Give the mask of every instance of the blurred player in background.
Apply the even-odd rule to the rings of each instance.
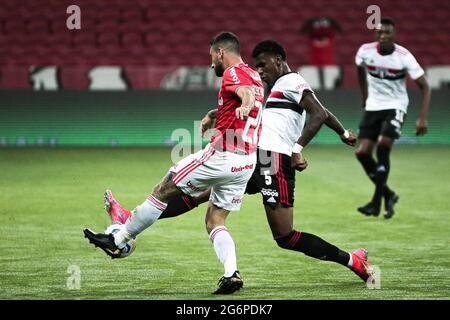
[[[424,135],[427,131],[427,119],[430,97],[430,90],[423,70],[414,57],[406,48],[394,43],[395,31],[395,22],[390,18],[382,18],[380,24],[376,30],[376,42],[364,44],[360,47],[356,55],[356,62],[360,87],[365,108],[364,115],[360,124],[356,156],[362,165],[366,173],[375,185],[375,191],[371,201],[357,210],[366,215],[378,216],[380,212],[382,199],[384,197],[385,218],[391,218],[394,213],[394,206],[400,197],[388,187],[387,182],[390,169],[390,153],[395,139],[399,138],[409,102],[406,87],[406,72],[415,81],[422,93],[420,116],[416,122],[416,136]],[[372,156],[373,150],[376,145],[377,162]]]
[[[183,159],[173,166],[145,202],[135,208],[125,224],[125,228],[114,234],[95,233],[85,228],[85,236],[95,245],[101,247],[109,256],[116,257],[124,245],[154,223],[166,208],[169,201],[188,195],[195,196],[211,188],[210,200],[206,215],[206,228],[217,255],[224,266],[225,272],[219,283],[216,294],[229,294],[241,289],[243,282],[237,268],[235,244],[225,225],[225,221],[230,211],[239,211],[247,183],[251,176],[256,164],[256,149],[260,131],[260,124],[264,94],[264,89],[259,74],[242,62],[240,54],[240,46],[238,38],[232,33],[222,32],[211,41],[210,53],[213,67],[217,76],[223,78],[218,100],[218,108],[215,114],[216,120],[215,132],[209,144],[202,150]]]
[[[303,25],[300,32],[309,36],[309,64],[321,67],[331,65],[335,65],[334,50],[336,33],[340,33],[342,31],[339,23],[331,17],[315,17],[307,20]]]
[[[302,171],[307,167],[307,161],[302,156],[302,149],[307,145],[320,129],[323,123],[335,131],[347,145],[354,146],[356,142],[356,137],[351,130],[345,130],[337,118],[319,102],[309,85],[298,73],[292,72],[286,60],[286,52],[280,44],[272,40],[266,40],[257,44],[252,53],[256,69],[271,90],[263,114],[261,137],[258,146],[258,159],[255,170],[245,192],[250,194],[261,193],[267,217],[274,239],[281,248],[297,251],[318,259],[335,262],[348,267],[365,281],[371,276],[366,250],[361,248],[350,254],[344,251],[313,234],[298,231],[293,228],[293,214],[295,179],[295,170]],[[124,224],[123,217],[128,217],[131,213],[123,209],[108,190],[106,196],[107,210],[113,220]],[[171,207],[172,211],[166,210],[160,218],[175,216],[189,210],[192,205],[207,201],[208,197],[207,193],[198,198],[186,199],[186,203],[179,202]],[[212,126],[214,119],[210,112],[202,121],[202,132]],[[309,115],[305,125],[306,115]]]

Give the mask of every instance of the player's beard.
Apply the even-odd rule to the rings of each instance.
[[[225,70],[223,64],[219,62],[214,64],[214,70],[217,77],[222,77]]]

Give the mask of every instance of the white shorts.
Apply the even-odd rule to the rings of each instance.
[[[208,144],[204,149],[181,160],[168,170],[176,175],[171,178],[178,188],[184,193],[193,196],[197,196],[212,187],[210,199],[215,206],[231,211],[239,211],[248,180],[250,179],[255,168],[256,162],[256,152],[249,155],[216,150]]]

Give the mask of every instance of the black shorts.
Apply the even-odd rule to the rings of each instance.
[[[295,171],[291,166],[291,157],[284,154],[258,149],[257,152],[257,163],[252,176],[247,185],[246,192],[248,194],[254,194],[260,192],[263,197],[263,203],[268,206],[277,207],[279,204],[284,207],[293,207],[295,184]]]
[[[365,111],[364,115],[359,127],[358,139],[368,139],[376,142],[380,135],[388,137],[394,139],[400,138],[402,125],[403,126],[405,114],[403,111],[396,109],[387,109],[389,110],[371,111]]]

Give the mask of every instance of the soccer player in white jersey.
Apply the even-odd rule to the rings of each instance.
[[[257,144],[260,133],[260,122],[264,97],[264,88],[259,74],[243,62],[240,55],[240,43],[235,34],[228,32],[222,32],[211,40],[210,53],[214,70],[218,77],[223,77],[221,90],[219,91],[215,131],[210,143],[202,150],[183,159],[173,166],[144,202],[135,209],[121,230],[114,234],[96,233],[88,229],[84,230],[85,235],[94,245],[98,246],[113,258],[118,256],[129,240],[134,238],[155,222],[166,208],[169,201],[188,195],[198,195],[211,188],[211,194],[205,220],[208,234],[218,258],[224,266],[224,275],[219,282],[219,286],[214,293],[219,294],[230,294],[240,289],[244,283],[237,269],[235,244],[224,223],[230,211],[239,211],[247,183],[255,169]]]
[[[363,103],[365,110],[359,129],[358,142],[356,150],[356,156],[362,165],[366,173],[375,185],[375,191],[371,201],[365,205],[358,208],[359,212],[369,216],[378,216],[381,209],[382,198],[384,198],[384,217],[388,219],[393,216],[395,203],[399,200],[399,196],[387,186],[387,182],[390,169],[390,154],[394,141],[400,137],[401,131],[408,105],[408,98],[405,79],[407,73],[416,82],[422,93],[420,116],[416,122],[416,136],[424,135],[427,131],[427,119],[430,97],[430,90],[423,70],[414,57],[406,48],[394,43],[395,31],[395,24],[392,18],[381,18],[380,24],[376,30],[376,42],[364,44],[360,47],[356,55],[356,62],[360,87],[362,93]],[[371,156],[376,145],[377,161]]]
[[[293,228],[293,216],[295,177],[295,170],[302,171],[307,167],[307,162],[302,156],[301,151],[311,140],[324,123],[339,135],[344,143],[354,147],[357,137],[349,130],[345,130],[337,118],[318,101],[313,91],[305,80],[297,73],[290,70],[286,60],[286,52],[280,44],[272,40],[266,40],[257,44],[252,53],[256,69],[270,89],[263,113],[261,137],[258,146],[258,158],[255,170],[247,185],[246,193],[250,194],[261,193],[266,214],[274,239],[281,248],[301,252],[308,256],[321,260],[332,261],[348,267],[366,282],[371,274],[366,251],[362,248],[350,253],[343,250],[313,234],[298,231]],[[172,217],[191,210],[193,203],[199,204],[206,201],[209,197],[207,192],[198,198],[185,199],[169,205],[160,218]],[[106,192],[107,210],[113,220],[123,224],[131,213],[123,209],[113,197],[111,193]],[[213,122],[210,112],[202,121],[202,131],[211,127]],[[309,117],[305,123],[306,113]]]

